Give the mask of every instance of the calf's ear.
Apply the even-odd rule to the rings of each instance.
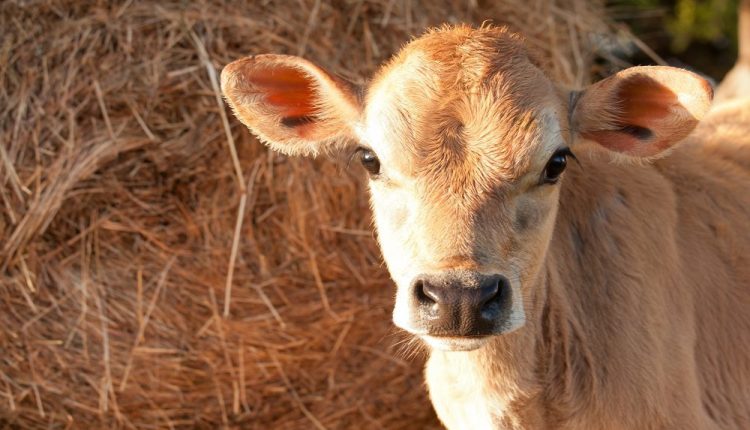
[[[358,120],[361,110],[359,98],[353,87],[310,62],[298,57],[282,55],[260,55],[237,60],[226,66],[221,73],[221,90],[237,118],[266,143],[274,149],[290,155],[307,154],[317,154],[343,138],[352,137],[352,126]]]
[[[713,95],[712,87],[707,81],[698,75],[685,70],[671,67],[647,66],[626,69],[585,89],[571,98],[571,125],[580,138],[591,140],[614,152],[633,157],[656,157],[687,136],[709,109]]]

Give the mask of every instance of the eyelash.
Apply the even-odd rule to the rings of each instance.
[[[578,162],[578,160],[575,155],[569,147],[563,147],[565,148],[558,149],[556,152],[560,153],[569,157],[570,157],[577,162]]]
[[[350,168],[352,162],[359,153],[363,150],[368,149],[362,146],[358,146],[353,149],[353,150],[349,151],[348,155],[346,157],[346,164],[347,168]]]

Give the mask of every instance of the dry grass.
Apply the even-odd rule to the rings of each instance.
[[[302,54],[357,83],[414,34],[441,22],[507,23],[526,32],[532,45],[546,54],[551,73],[567,83],[585,83],[591,71],[591,33],[607,33],[599,6],[584,0],[508,0],[504,2],[433,0],[367,0],[90,2],[29,0],[3,3],[0,14],[0,420],[5,428],[436,428],[421,378],[422,358],[400,353],[399,337],[391,327],[392,289],[371,232],[366,197],[358,174],[331,160],[292,160],[266,151],[225,109],[217,92],[215,74],[224,64],[250,53],[270,52]]]

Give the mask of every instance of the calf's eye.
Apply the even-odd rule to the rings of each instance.
[[[556,183],[567,166],[567,158],[570,157],[576,158],[568,148],[563,148],[557,150],[548,161],[542,176],[542,183],[549,184]]]
[[[362,165],[367,170],[370,175],[379,175],[381,167],[379,160],[373,151],[362,147],[359,151],[359,158]]]

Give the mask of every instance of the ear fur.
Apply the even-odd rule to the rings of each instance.
[[[316,65],[300,57],[281,55],[258,55],[244,58],[231,63],[224,68],[221,74],[222,92],[238,119],[272,148],[289,155],[310,154],[315,155],[330,146],[333,142],[352,135],[352,126],[360,116],[361,104],[356,91],[351,85],[335,77]]]
[[[713,94],[712,86],[697,74],[685,70],[669,67],[650,66],[629,68],[591,86],[581,93],[571,108],[571,125],[580,137],[594,141],[610,150],[623,155],[642,158],[658,156],[689,135],[710,107]]]

